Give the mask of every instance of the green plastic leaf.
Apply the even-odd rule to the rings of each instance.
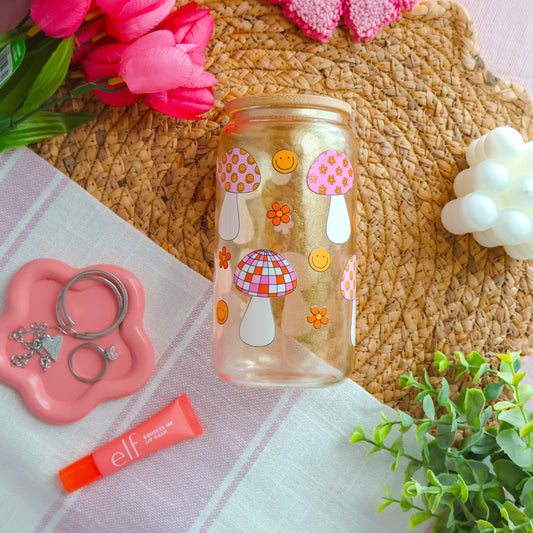
[[[491,407],[490,405],[486,407],[481,416],[480,422],[480,426],[485,426],[491,417],[493,412]]]
[[[392,472],[396,471],[399,465],[400,457],[401,459],[402,454],[401,450],[399,450],[396,456],[396,458],[392,465],[391,466],[391,472]]]
[[[528,519],[527,515],[526,515],[510,501],[506,501],[503,505],[501,512],[502,516],[507,520],[509,526],[517,526]]]
[[[381,513],[381,512],[394,502],[390,500],[386,500],[386,501],[379,505],[377,509],[377,514]]]
[[[358,425],[354,432],[351,435],[350,443],[355,443],[360,441],[364,439],[365,437],[364,431],[360,425]]]
[[[513,384],[513,379],[514,377],[512,372],[504,372],[500,371],[496,374],[500,379],[500,380],[504,381],[506,384],[511,385]]]
[[[533,465],[533,449],[527,446],[525,442],[520,438],[517,432],[513,429],[505,429],[497,435],[496,440],[503,450],[515,464],[524,468],[529,467]]]
[[[507,352],[503,354],[497,354],[497,357],[502,361],[510,364],[512,363],[511,356],[509,352]]]
[[[399,410],[398,413],[401,423],[402,427],[408,428],[412,426],[414,422],[413,418],[411,416],[404,412]]]
[[[468,487],[465,481],[462,476],[458,473],[457,477],[460,490],[460,500],[464,503],[467,501],[469,492]]]
[[[33,115],[19,124],[7,133],[0,136],[0,152],[7,149],[18,146],[24,146],[37,141],[65,133],[91,120],[97,115],[94,113],[83,112],[79,113],[56,113],[43,111]]]
[[[474,454],[485,457],[490,455],[499,449],[499,447],[496,441],[496,430],[489,431],[489,427],[474,444],[470,446],[470,451]]]
[[[439,405],[444,406],[449,402],[449,397],[450,391],[449,384],[446,378],[442,378],[442,385],[438,395],[437,398]]]
[[[533,421],[531,421],[529,422],[521,428],[520,433],[520,437],[523,438],[527,436],[533,432]]]
[[[418,511],[410,517],[409,525],[410,529],[413,529],[431,517],[431,513],[428,511]]]
[[[481,412],[485,404],[485,399],[484,395],[480,390],[476,389],[468,389],[466,393],[465,402],[467,424],[478,427],[480,426],[480,418]]]
[[[413,498],[418,496],[420,495],[422,491],[422,487],[418,482],[413,480],[405,483],[402,489],[402,493],[405,497],[409,498]]]
[[[409,375],[401,375],[399,381],[400,386],[404,388],[408,388],[414,385],[415,381],[412,372],[410,372]]]
[[[421,442],[423,437],[427,434],[428,430],[429,432],[435,423],[432,421],[426,421],[424,422],[423,422],[417,426],[416,434],[417,442]]]
[[[485,363],[480,366],[480,367],[474,376],[473,381],[475,383],[484,375],[490,370],[490,366],[486,363]]]
[[[456,431],[454,431],[452,424],[452,415],[445,415],[437,421],[437,428],[436,439],[438,447],[443,450],[446,450],[452,446],[455,440],[456,436]]]
[[[410,481],[411,479],[418,470],[420,470],[421,466],[418,462],[410,460],[408,463],[404,473],[404,482]]]
[[[403,494],[403,491],[400,498],[400,509],[404,512],[408,511],[413,508],[412,499]]]
[[[450,364],[446,357],[442,352],[438,351],[436,353],[435,351],[434,361],[434,365],[439,367],[438,368],[439,372],[441,372],[445,370]]]
[[[518,385],[522,379],[526,376],[526,372],[522,372],[522,373],[515,374],[514,378],[513,376],[512,384],[514,385]]]
[[[508,459],[501,459],[494,462],[493,466],[494,472],[496,476],[504,488],[513,495],[516,500],[520,495],[520,492],[516,489],[524,480],[529,478],[528,474],[525,472],[518,466]]]
[[[377,452],[382,450],[383,448],[379,446],[373,446],[369,452],[367,453],[367,457]]]
[[[484,391],[486,399],[490,401],[496,400],[500,395],[506,383],[498,382],[494,382],[496,383],[491,383],[485,387]]]
[[[495,404],[494,407],[495,410],[498,411],[504,410],[516,407],[516,404],[509,401],[500,401]]]
[[[524,404],[530,399],[533,397],[533,385],[529,385],[525,384],[527,385],[520,385],[518,388],[518,393],[520,401],[520,403]]]
[[[467,361],[471,366],[480,367],[487,363],[485,359],[477,352],[476,351],[472,351],[467,357]]]
[[[480,532],[481,533],[496,533],[497,529],[490,523],[484,520],[478,520],[477,519],[476,524]]]
[[[435,416],[435,409],[433,401],[431,396],[429,395],[428,395],[424,397],[423,402],[423,408],[424,412],[426,415],[430,420],[434,420]]]
[[[527,507],[533,505],[533,478],[529,478],[524,485],[521,492],[520,497],[520,502],[523,507]]]
[[[503,420],[516,427],[520,429],[526,425],[526,422],[519,407],[513,406],[513,407],[500,411],[498,415],[498,420]]]
[[[433,472],[437,474],[442,473],[446,471],[446,454],[438,445],[435,439],[425,445],[427,452],[427,460],[428,464]]]
[[[22,107],[22,113],[27,113],[39,107],[47,101],[55,92],[61,84],[67,73],[73,51],[73,38],[69,39],[62,39],[56,49],[45,63],[31,87]]]

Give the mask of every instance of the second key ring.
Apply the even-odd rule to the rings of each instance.
[[[71,278],[61,291],[56,302],[56,314],[60,330],[69,335],[86,340],[93,340],[104,336],[118,327],[124,319],[128,308],[128,295],[125,287],[118,277],[104,270],[91,269],[83,271]],[[113,323],[107,328],[98,332],[82,332],[76,331],[74,322],[67,312],[66,305],[66,295],[69,289],[76,283],[90,279],[99,281],[110,287],[117,299],[118,309],[116,317]]]

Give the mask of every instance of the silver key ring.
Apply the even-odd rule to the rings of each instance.
[[[128,296],[126,288],[119,278],[108,272],[96,269],[83,271],[71,278],[61,291],[56,302],[56,314],[60,330],[69,335],[86,340],[93,340],[104,336],[118,327],[124,319],[128,308]],[[77,332],[74,328],[75,324],[69,315],[66,309],[66,294],[70,287],[76,283],[87,279],[91,279],[99,281],[105,284],[113,290],[118,302],[118,312],[113,324],[104,330],[99,332]]]

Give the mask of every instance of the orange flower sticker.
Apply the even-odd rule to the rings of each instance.
[[[326,317],[327,311],[326,307],[320,308],[313,306],[310,310],[312,314],[307,317],[308,322],[312,324],[315,329],[320,329],[321,325],[326,325],[330,320]]]
[[[221,251],[219,253],[219,264],[220,268],[228,269],[228,262],[229,261],[231,257],[231,253],[227,251],[225,246],[223,246]]]
[[[272,203],[272,209],[267,211],[267,217],[272,220],[273,226],[278,226],[282,223],[287,223],[290,221],[290,217],[288,214],[290,211],[290,206],[286,205],[281,206],[278,202]]]

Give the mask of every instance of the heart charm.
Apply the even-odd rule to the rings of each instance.
[[[56,361],[63,341],[62,337],[58,335],[52,337],[48,335],[45,335],[42,341],[42,345],[44,349],[48,352],[51,358]]]

